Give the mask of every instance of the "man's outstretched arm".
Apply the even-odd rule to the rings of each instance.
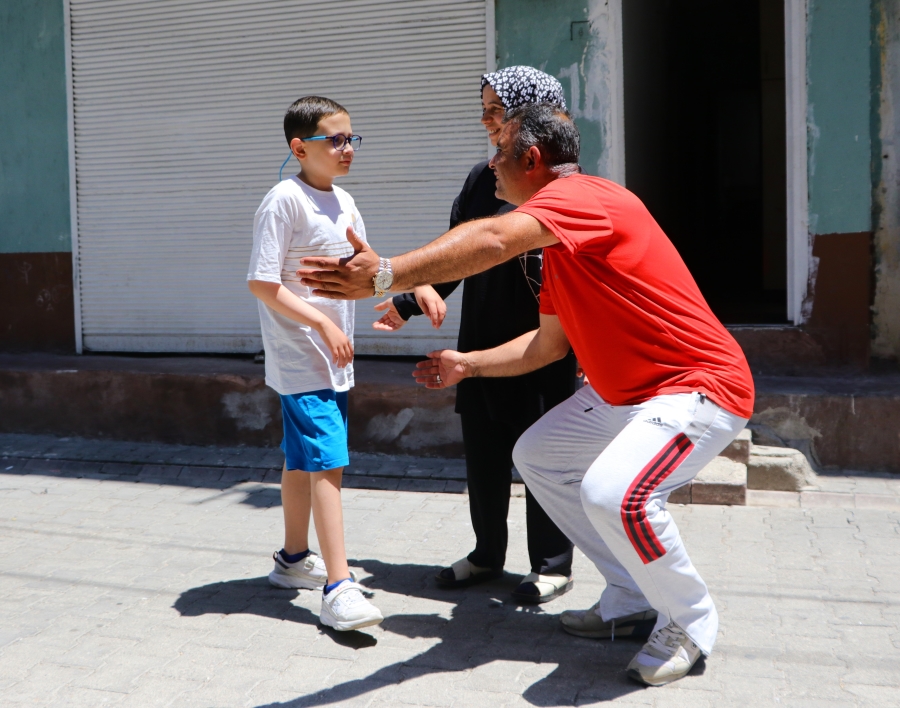
[[[419,249],[391,258],[394,277],[392,292],[408,291],[419,285],[453,281],[481,272],[526,251],[558,243],[552,232],[532,216],[515,211],[501,216],[472,221],[460,225]],[[301,259],[304,269],[298,271],[303,284],[314,288],[314,294],[333,299],[359,299],[372,296],[374,292],[372,280],[379,269],[379,255],[348,230],[348,239],[354,247],[354,256],[345,259],[312,257]]]
[[[538,369],[564,357],[570,349],[570,344],[557,316],[541,314],[540,327],[493,349],[464,353],[451,350],[441,350],[428,353],[429,359],[418,363],[413,375],[418,383],[424,384],[429,388],[442,388],[454,385],[466,377],[497,377],[518,376]]]

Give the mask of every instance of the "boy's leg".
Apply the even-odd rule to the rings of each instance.
[[[309,550],[308,534],[311,508],[311,486],[310,473],[297,470],[287,470],[286,464],[282,470],[281,487],[281,495],[284,519],[284,550],[289,556]]]
[[[310,473],[312,511],[320,547],[327,569],[328,580],[323,593],[319,618],[321,623],[339,631],[355,630],[381,623],[383,619],[381,612],[364,597],[364,588],[353,581],[348,567],[344,543],[343,517],[341,502],[341,480],[343,467]]]
[[[321,554],[325,562],[329,583],[351,578],[347,561],[344,540],[343,517],[341,499],[341,483],[343,467],[320,472],[302,473],[308,474],[311,494],[311,506]]]

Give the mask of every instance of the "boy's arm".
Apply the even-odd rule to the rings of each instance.
[[[248,286],[252,294],[273,310],[295,321],[310,327],[317,331],[331,352],[333,363],[342,369],[353,360],[353,346],[348,337],[329,318],[316,308],[300,299],[280,283],[258,280],[248,280]]]

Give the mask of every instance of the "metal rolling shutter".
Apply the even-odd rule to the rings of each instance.
[[[160,352],[252,352],[261,348],[256,305],[245,284],[254,212],[265,193],[277,181],[279,166],[288,153],[281,126],[284,109],[301,94],[320,94],[336,99],[350,110],[354,130],[365,138],[350,176],[337,182],[354,196],[366,223],[369,240],[380,254],[390,256],[425,243],[446,230],[451,203],[471,166],[486,156],[486,139],[479,121],[478,80],[486,65],[486,0],[353,0],[336,4],[301,0],[174,0],[70,0],[72,81],[77,187],[77,251],[83,344],[86,350]],[[357,302],[357,353],[416,354],[455,343],[460,305],[455,294],[444,329],[436,333],[420,318],[391,336],[372,331],[374,299]]]

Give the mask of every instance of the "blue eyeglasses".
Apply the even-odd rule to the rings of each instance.
[[[340,134],[329,136],[313,136],[300,139],[306,141],[324,140],[331,139],[335,150],[342,152],[348,145],[355,151],[360,149],[362,137],[358,135],[352,135],[348,136]]]

